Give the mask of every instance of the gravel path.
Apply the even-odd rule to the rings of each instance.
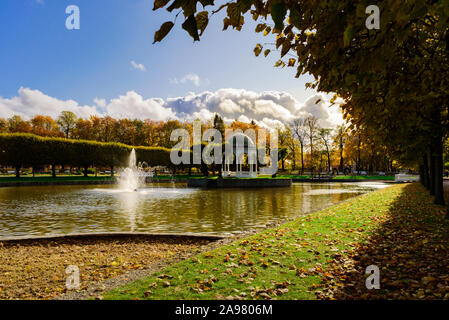
[[[13,241],[0,241],[0,299],[53,299],[63,294],[62,297],[85,298],[86,294],[77,295],[72,292],[68,293],[65,284],[67,276],[66,269],[70,264],[78,267],[80,272],[80,293],[88,289],[90,294],[92,285],[98,284],[106,288],[131,281],[149,272],[153,272],[157,269],[201,251],[211,240],[185,237],[155,237],[133,236],[122,236],[118,237],[92,237],[44,239]]]

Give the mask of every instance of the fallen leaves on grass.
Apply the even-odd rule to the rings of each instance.
[[[432,199],[420,184],[412,184],[404,187],[403,191],[385,214],[383,219],[377,219],[378,226],[371,236],[362,242],[354,244],[353,249],[346,254],[333,256],[333,261],[322,275],[322,290],[317,292],[317,297],[323,299],[449,299],[449,222],[444,219],[445,213],[445,208],[432,204]],[[380,290],[368,290],[365,284],[366,278],[365,269],[370,265],[377,265],[380,270]]]

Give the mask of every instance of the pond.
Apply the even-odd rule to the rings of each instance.
[[[0,238],[6,237],[97,232],[143,232],[166,233],[199,233],[219,235],[238,233],[244,231],[261,229],[270,223],[316,211],[350,198],[387,186],[388,184],[368,182],[358,183],[295,183],[288,188],[244,189],[199,189],[187,188],[184,184],[166,183],[149,184],[135,192],[121,190],[116,186],[48,186],[0,188]]]

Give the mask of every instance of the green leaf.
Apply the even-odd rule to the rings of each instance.
[[[201,40],[199,38],[197,25],[196,20],[194,15],[192,14],[186,19],[182,25],[182,28],[188,32],[190,36],[195,40],[193,41],[197,41]]]
[[[158,31],[156,31],[154,37],[154,41],[153,43],[162,41],[165,37],[170,31],[173,28],[174,24],[173,22],[169,21],[164,23],[163,23]]]
[[[286,14],[287,11],[284,3],[283,2],[279,2],[279,3],[274,4],[271,9],[271,15],[273,20],[275,24],[275,28],[278,30],[283,30],[284,26],[283,22],[285,18]]]

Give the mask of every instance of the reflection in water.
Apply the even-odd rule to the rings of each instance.
[[[312,183],[294,184],[289,188],[243,189],[209,189],[205,190],[188,188],[181,184],[172,183],[148,185],[135,191],[120,190],[111,186],[53,186],[6,188],[0,188],[0,237],[14,236],[56,234],[63,233],[135,231],[144,232],[169,232],[221,234],[236,233],[253,229],[259,229],[271,222],[316,211],[354,196],[387,186],[381,183]]]

